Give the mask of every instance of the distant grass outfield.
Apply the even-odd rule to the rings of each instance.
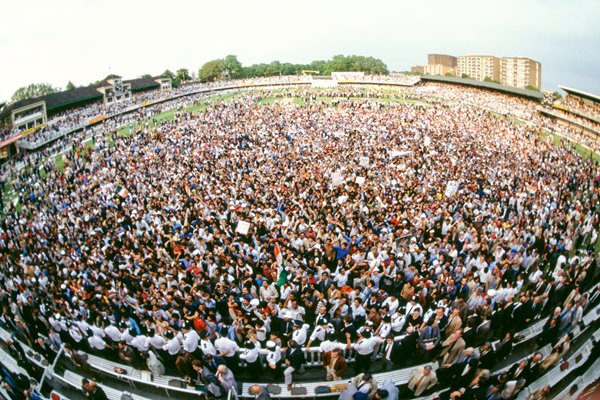
[[[236,92],[212,96],[198,100],[198,106],[191,105],[186,107],[185,111],[193,113],[204,112],[208,106],[220,102],[230,101],[245,94],[247,92]],[[391,95],[396,95],[400,92],[394,91],[383,91],[384,97],[378,98],[369,98],[368,100],[385,104],[418,104],[427,107],[432,105],[424,101],[409,99],[400,99]],[[292,103],[298,105],[304,104],[304,99],[296,93],[292,92],[291,97],[281,97],[265,96],[258,102],[261,104],[270,105],[277,103]],[[174,120],[177,110],[173,109],[164,112],[152,117],[152,121],[162,122]],[[578,153],[584,157],[589,158],[591,154],[593,159],[597,162],[600,162],[600,154],[591,152],[590,150],[578,145],[574,148]],[[4,190],[5,200],[16,200],[16,195],[11,182],[7,182]],[[55,156],[55,163],[58,169],[64,169],[65,162],[61,153]],[[130,124],[126,124],[117,130],[118,135],[125,136],[129,136],[130,132]],[[542,134],[551,136],[555,145],[560,145],[561,137],[553,134],[548,131],[543,131]],[[317,96],[316,101],[330,104],[334,99],[331,97]],[[133,123],[133,130],[135,131],[145,126],[145,121],[137,121]],[[517,125],[523,124],[525,122],[515,117],[511,117],[510,120]],[[350,97],[351,100],[365,100],[365,97]],[[491,112],[491,114],[499,118],[506,118],[499,114]],[[84,144],[89,147],[93,145],[91,139]],[[600,241],[599,239],[597,250],[600,250]],[[389,97],[385,96],[389,93]]]

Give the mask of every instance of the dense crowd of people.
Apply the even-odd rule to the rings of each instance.
[[[248,364],[252,379],[292,384],[294,373],[303,371],[308,351],[320,350],[326,379],[339,380],[351,368],[360,382],[373,371],[372,359],[379,353],[386,368],[440,361],[437,372],[427,366],[416,369],[406,389],[416,396],[434,389],[438,383],[451,387],[451,398],[511,398],[567,353],[573,330],[590,304],[596,268],[593,251],[598,237],[598,166],[569,148],[557,147],[525,125],[516,125],[466,102],[530,113],[530,106],[523,101],[469,89],[456,101],[437,101],[426,107],[404,104],[384,104],[344,88],[332,106],[316,100],[307,91],[303,106],[284,101],[270,106],[259,102],[264,94],[250,92],[227,103],[215,103],[202,114],[178,113],[176,120],[153,124],[129,137],[97,136],[92,147],[74,147],[66,156],[64,171],[49,162],[21,174],[14,183],[21,195],[20,211],[9,207],[0,224],[1,321],[19,338],[51,361],[62,344],[73,359],[83,350],[161,375],[169,369],[191,381],[224,386],[221,377],[239,372],[241,363]],[[549,316],[540,344],[552,343],[554,350],[545,360],[538,353],[503,374],[493,375],[494,365],[510,356],[517,332],[535,320]],[[344,352],[352,348],[355,360],[347,367]],[[452,91],[442,85],[424,92]]]

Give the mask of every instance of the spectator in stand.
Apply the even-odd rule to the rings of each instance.
[[[409,389],[413,396],[419,397],[437,384],[437,378],[436,374],[432,369],[431,365],[427,365],[423,367],[418,367],[414,369],[409,378],[407,385],[408,391]]]

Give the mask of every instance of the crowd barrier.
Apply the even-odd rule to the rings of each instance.
[[[142,371],[129,366],[108,360],[88,353],[88,361],[92,367],[99,372],[124,382],[134,389],[145,389],[150,387],[161,390],[168,396],[178,393],[195,396],[204,394],[193,388],[172,386],[170,382],[177,380],[184,382],[180,377],[165,375],[155,378],[151,381],[143,380]],[[82,376],[70,370],[66,371],[64,376],[54,373],[54,368],[46,363],[30,348],[26,344],[19,342],[23,347],[29,360],[41,368],[48,370],[48,375],[72,386],[80,387]],[[311,398],[332,396],[332,393],[322,394],[315,394],[314,389],[318,386],[328,386],[340,382],[322,381],[315,382],[303,382],[302,384],[307,390],[307,394],[303,396],[292,395],[283,384],[281,394],[271,397],[283,398],[300,397]],[[402,385],[407,383],[414,366],[406,368],[373,374],[375,379],[379,382],[389,379],[397,385]],[[600,317],[600,305],[589,309],[582,320],[584,328],[575,327],[573,331],[574,336],[577,337]],[[582,364],[590,353],[593,346],[591,338],[568,359],[573,366]],[[532,388],[538,388],[563,378],[565,374],[559,373],[555,368],[538,380]],[[544,320],[540,320],[519,333],[523,338],[522,342],[532,339],[540,333],[539,325],[543,326]],[[248,398],[253,396],[248,393],[248,388],[254,384],[262,384],[249,382],[242,385],[242,390],[238,397]],[[551,346],[547,345],[539,350],[543,357],[547,356],[551,351]],[[11,336],[9,332],[0,327],[0,337],[5,339]],[[511,365],[492,371],[497,374],[507,371]],[[126,374],[115,373],[115,367],[125,370]],[[600,339],[600,329],[593,334],[596,340]],[[429,363],[435,371],[439,366],[435,363]],[[0,352],[0,357],[8,357],[5,352]],[[106,387],[107,394],[111,391],[111,387]],[[424,396],[425,400],[431,396]]]

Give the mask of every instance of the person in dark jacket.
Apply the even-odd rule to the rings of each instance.
[[[87,397],[92,400],[108,400],[107,396],[103,389],[97,385],[98,384],[94,381],[90,381],[87,387],[88,391]]]
[[[266,387],[259,385],[253,385],[249,387],[249,393],[254,396],[254,399],[259,400],[271,400],[271,398]]]
[[[292,376],[293,372],[301,369],[305,361],[304,353],[298,344],[293,340],[288,340],[288,347],[285,353],[285,363],[287,367],[284,371],[284,375],[285,383],[288,387],[290,391],[292,387]]]

